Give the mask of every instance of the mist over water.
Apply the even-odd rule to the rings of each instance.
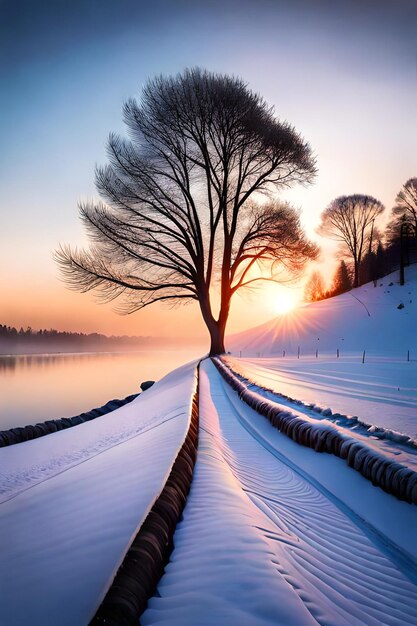
[[[205,351],[200,347],[183,349],[153,350],[123,353],[82,353],[38,355],[0,356],[0,430],[63,417],[70,417],[102,405],[113,398],[122,398],[140,391],[140,383],[146,380],[158,380],[170,371],[191,360],[199,358]]]

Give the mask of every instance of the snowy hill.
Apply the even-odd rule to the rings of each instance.
[[[244,356],[255,355],[279,355],[285,350],[287,355],[296,355],[299,346],[302,355],[313,355],[317,349],[321,353],[335,354],[337,349],[346,354],[361,353],[364,349],[369,354],[403,357],[410,350],[410,358],[417,358],[417,264],[406,269],[406,284],[400,287],[398,271],[379,280],[376,287],[369,283],[342,295],[318,302],[306,304],[287,314],[283,314],[262,325],[229,337],[227,343],[227,348],[237,355],[241,350]],[[400,304],[403,308],[397,309]]]

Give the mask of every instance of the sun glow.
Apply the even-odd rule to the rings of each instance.
[[[274,312],[280,315],[284,315],[289,313],[294,310],[299,303],[299,299],[297,294],[289,292],[281,292],[276,298],[274,305]]]

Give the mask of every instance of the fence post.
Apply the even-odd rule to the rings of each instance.
[[[410,352],[408,349],[407,354],[407,361],[410,361]]]
[[[300,346],[298,346],[298,352],[297,357],[299,360],[300,356]]]
[[[366,362],[365,361],[365,351],[364,349],[362,359],[362,363]]]
[[[318,349],[316,349],[316,358],[318,358]]]
[[[337,348],[337,358],[339,358],[339,348]]]

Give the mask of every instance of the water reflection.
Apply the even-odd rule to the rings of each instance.
[[[77,361],[100,360],[107,358],[115,359],[116,358],[126,358],[127,353],[101,353],[65,353],[43,354],[13,355],[0,355],[0,373],[11,371],[12,372],[23,369],[30,369],[34,367],[45,367],[49,368],[54,367],[58,364],[63,361],[67,363]],[[136,352],[132,355],[137,356]]]
[[[184,350],[159,350],[123,353],[83,353],[36,355],[0,356],[0,430],[61,417],[70,417],[103,404],[112,398],[123,397],[138,391],[142,381],[151,379],[156,380],[182,364],[201,356],[203,350],[196,348]]]

